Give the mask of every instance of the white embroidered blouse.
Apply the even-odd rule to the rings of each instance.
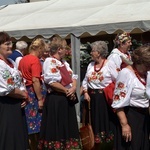
[[[114,48],[110,54],[107,59],[112,61],[116,64],[117,68],[121,69],[122,59],[123,58],[127,60],[131,60],[131,59],[130,57],[129,59],[130,53],[128,57],[128,55],[123,53],[116,48],[115,49]]]
[[[97,72],[94,70],[94,66],[95,62],[92,62],[88,65],[84,80],[83,80],[82,84],[83,88],[83,90],[87,90],[88,88],[95,89],[102,89],[109,85],[112,81],[115,81],[118,74],[117,68],[116,67],[114,63],[115,62],[109,61],[107,61],[105,65],[101,68],[101,70]]]
[[[2,60],[0,58],[0,96],[5,96],[10,93],[10,92],[16,88],[19,88],[21,90],[26,90],[25,86],[24,85],[23,78],[22,78],[21,74],[16,67],[16,65],[10,58],[9,60],[13,65],[14,67],[12,68]]]
[[[120,71],[116,81],[116,85],[115,87],[113,100],[112,107],[117,109],[118,108],[122,108],[126,106],[130,106],[135,107],[145,108],[149,107],[149,100],[147,96],[146,95],[146,89],[145,85],[142,84],[136,76],[130,69],[126,68],[125,68]],[[141,79],[142,81],[142,78]]]
[[[48,57],[50,58],[46,58],[43,64],[43,74],[44,80],[46,84],[50,84],[56,82],[61,82],[62,77],[61,76],[60,72],[59,67],[63,67],[61,66],[65,65],[68,71],[72,78],[73,79],[77,79],[78,77],[78,75],[73,74],[73,72],[71,68],[70,67],[69,63],[68,63],[64,60],[63,59],[63,63],[60,61],[52,57]],[[67,85],[66,87],[70,87],[73,85],[69,84],[71,85]]]

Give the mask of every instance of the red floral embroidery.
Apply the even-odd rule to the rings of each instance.
[[[126,95],[126,93],[124,92],[120,92],[120,96],[123,97],[127,96]]]
[[[61,145],[60,142],[56,142],[55,145],[56,148],[59,149]]]
[[[92,72],[91,76],[92,75],[96,75],[96,72]]]
[[[101,75],[99,79],[100,81],[104,80],[104,77],[102,76]]]
[[[55,64],[56,64],[56,60],[54,59],[53,58],[51,62]]]
[[[118,88],[122,89],[123,87],[124,89],[124,84],[121,82],[118,83]]]
[[[120,70],[120,68],[115,69],[119,72]]]
[[[54,150],[52,149],[59,150],[68,150],[79,149],[77,150],[81,149],[81,143],[80,139],[74,139],[70,138],[69,140],[52,141],[48,141],[40,140],[38,144],[38,150],[42,150],[46,148],[48,150]]]
[[[114,97],[114,101],[120,100],[119,99],[119,95],[115,95]]]
[[[97,76],[93,76],[92,79],[92,80],[96,80],[97,78]]]
[[[78,145],[78,143],[76,141],[73,143],[74,147],[77,147]]]
[[[55,68],[51,68],[51,72],[54,73],[58,72],[57,71],[57,69]]]
[[[99,137],[97,135],[95,138],[95,143],[100,143],[101,141]]]
[[[7,81],[7,83],[13,85],[14,83],[13,79],[11,78],[10,77]]]
[[[98,72],[97,75],[102,75],[102,72]]]

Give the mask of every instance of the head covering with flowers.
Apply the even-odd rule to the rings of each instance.
[[[122,33],[117,35],[114,41],[115,45],[119,45],[124,42],[130,40],[131,40],[130,34],[126,32],[124,32]]]

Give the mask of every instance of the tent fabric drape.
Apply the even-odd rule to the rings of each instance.
[[[65,37],[71,34],[73,34],[77,37],[85,36],[90,34],[92,36],[103,33],[113,34],[119,30],[124,30],[130,32],[134,31],[135,32],[144,32],[150,30],[150,0],[128,0],[124,1],[120,0],[93,0],[95,1],[87,0],[78,0],[80,1],[74,0],[49,0],[49,1],[19,4],[9,5],[0,9],[0,31],[6,31],[15,38],[18,39],[23,36],[27,36],[29,38],[33,38],[38,35],[41,35],[46,38],[50,37],[55,34],[59,34],[61,36]]]

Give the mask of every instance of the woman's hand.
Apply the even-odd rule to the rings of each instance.
[[[86,93],[88,92],[84,93],[84,98],[86,101],[90,102],[90,97],[88,93]]]
[[[74,87],[70,87],[72,88],[67,89],[66,94],[67,97],[71,97],[70,96],[72,97],[75,93],[76,92],[76,88]]]
[[[21,104],[21,108],[23,108],[27,105],[27,101],[25,100],[23,100]]]
[[[132,137],[131,129],[129,125],[130,124],[125,124],[127,125],[122,125],[122,135],[126,142],[127,142],[131,141]]]
[[[38,100],[38,103],[39,109],[43,109],[43,102],[45,102],[41,99],[42,100]]]

